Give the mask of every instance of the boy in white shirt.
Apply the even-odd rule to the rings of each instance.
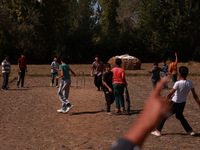
[[[192,91],[193,97],[197,103],[200,109],[200,102],[198,97],[195,91],[192,81],[187,80],[186,78],[188,74],[188,68],[184,66],[183,66],[179,68],[179,75],[180,81],[178,81],[175,83],[173,88],[167,96],[167,100],[168,99],[175,93],[175,94],[172,99],[171,104],[171,112],[170,116],[174,114],[175,114],[177,119],[179,120],[187,133],[191,135],[195,135],[195,133],[185,118],[183,114],[184,109],[187,97],[190,90]],[[161,135],[161,131],[167,118],[161,120],[157,127],[157,130],[150,133],[157,136],[159,136]]]

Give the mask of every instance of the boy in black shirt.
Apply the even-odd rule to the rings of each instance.
[[[107,113],[105,114],[110,115],[112,115],[110,111],[110,106],[114,101],[115,97],[114,99],[113,88],[113,83],[112,85],[113,79],[113,72],[111,70],[111,66],[109,63],[105,65],[106,72],[104,73],[103,78],[103,89],[105,96],[105,98],[107,106]]]

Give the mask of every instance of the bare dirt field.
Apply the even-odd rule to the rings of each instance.
[[[25,78],[25,88],[16,88],[17,67],[13,64],[9,85],[9,90],[5,91],[0,91],[0,150],[90,150],[104,150],[109,148],[115,140],[123,136],[138,117],[148,96],[152,90],[152,86],[150,76],[147,72],[148,69],[152,68],[152,64],[143,64],[141,70],[130,71],[126,71],[127,75],[127,79],[131,102],[131,112],[129,116],[125,114],[109,116],[105,115],[105,101],[103,91],[97,92],[93,82],[93,78],[89,76],[91,65],[70,65],[72,69],[79,75],[76,78],[72,77],[72,83],[69,98],[74,107],[68,114],[61,114],[55,111],[61,107],[61,103],[57,96],[58,89],[54,87],[49,87],[51,79],[49,65],[29,65],[27,74]],[[198,134],[194,137],[186,134],[179,121],[173,115],[165,124],[161,137],[155,137],[150,134],[143,147],[144,150],[191,150],[198,150],[200,145],[200,111],[190,93],[188,97],[184,115],[193,128]],[[200,97],[200,64],[190,64],[186,64],[190,69],[190,74],[188,78],[193,81],[197,93]],[[172,83],[169,79],[169,89],[162,92],[163,97],[169,92],[172,87]],[[112,106],[112,112],[115,113],[115,103]],[[2,75],[0,75],[0,85],[2,82]],[[81,76],[84,71],[85,77]],[[85,80],[85,88],[84,85],[84,78]]]

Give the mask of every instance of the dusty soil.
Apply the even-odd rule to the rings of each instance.
[[[0,91],[0,149],[3,150],[58,150],[85,150],[89,149],[94,150],[104,150],[109,148],[115,140],[123,136],[128,130],[137,118],[152,88],[150,77],[145,75],[141,76],[128,76],[127,78],[131,101],[131,115],[125,115],[127,114],[109,116],[105,115],[105,103],[103,91],[97,92],[93,84],[93,78],[88,76],[85,77],[85,88],[84,86],[83,77],[73,78],[69,98],[74,107],[68,114],[61,114],[55,111],[61,107],[61,103],[57,96],[57,88],[49,86],[51,80],[49,76],[26,76],[25,83],[25,88],[16,89],[16,78],[13,73],[10,78],[9,90],[5,91]],[[149,136],[143,147],[144,150],[169,150],[180,150],[184,149],[189,150],[195,150],[199,149],[200,141],[200,112],[190,92],[187,100],[187,104],[184,113],[186,118],[198,135],[194,137],[186,134],[179,121],[173,116],[167,121],[163,129],[163,135],[160,137]],[[193,75],[188,78],[193,81],[198,95],[200,96],[200,83],[199,85],[200,76]],[[162,95],[166,95],[171,89],[162,91]],[[115,103],[112,106],[112,112],[115,113]],[[169,87],[172,88],[172,83],[170,79],[169,83]],[[2,75],[0,78],[0,83],[2,83]]]

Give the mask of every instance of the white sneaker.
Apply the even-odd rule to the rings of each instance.
[[[63,110],[62,108],[56,111],[60,113],[64,111]]]
[[[193,131],[187,133],[190,134],[192,136],[196,135],[197,134]]]
[[[59,88],[58,84],[57,86],[54,87]]]
[[[156,131],[152,131],[151,134],[157,136],[161,136],[161,134]]]
[[[54,84],[50,83],[50,87],[54,86],[52,85]]]
[[[73,107],[73,105],[71,105],[67,107],[65,113],[68,113]],[[63,111],[63,113],[64,113],[64,112]]]

